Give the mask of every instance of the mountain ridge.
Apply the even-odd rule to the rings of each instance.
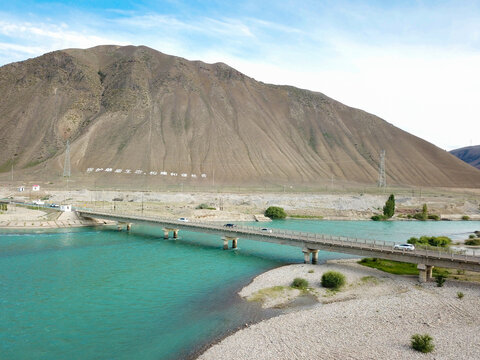
[[[478,169],[480,169],[480,145],[475,145],[477,146],[470,146],[452,150],[449,152],[461,160]]]
[[[69,49],[52,52],[36,58],[0,67],[0,90],[7,95],[0,100],[0,141],[6,145],[0,156],[0,171],[8,171],[13,160],[16,168],[47,173],[61,170],[66,142],[70,139],[72,172],[83,175],[88,167],[111,168],[138,168],[215,175],[216,181],[224,183],[262,183],[273,180],[282,183],[313,183],[331,178],[362,183],[375,183],[378,177],[379,151],[386,149],[387,182],[391,184],[471,187],[480,184],[480,175],[473,169],[446,152],[362,110],[351,108],[323,94],[286,85],[263,84],[223,63],[209,64],[168,55],[146,47],[106,45],[87,49]]]

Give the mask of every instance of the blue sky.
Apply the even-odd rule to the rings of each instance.
[[[37,56],[49,51],[73,47],[84,48],[102,44],[146,45],[165,53],[208,62],[225,62],[255,79],[270,83],[287,84],[322,92],[344,103],[373,113],[399,127],[448,150],[459,147],[480,144],[480,108],[477,104],[480,92],[480,1],[379,1],[280,1],[119,1],[80,1],[14,0],[0,3],[0,65]]]

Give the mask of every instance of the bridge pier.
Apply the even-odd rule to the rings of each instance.
[[[224,236],[223,238],[222,236],[223,244],[223,248],[224,250],[228,250],[229,248],[229,243],[228,243],[231,239],[232,243],[232,249],[236,249],[237,247],[238,238],[236,237]]]
[[[168,239],[169,237],[169,233],[170,231],[173,232],[173,238],[176,239],[178,238],[178,234],[179,230],[178,228],[163,228],[164,235],[164,239]]]
[[[307,248],[303,248],[302,251],[304,255],[304,263],[307,264],[311,263],[313,264],[317,264],[318,262],[318,251],[320,250],[312,250]]]
[[[431,281],[432,277],[433,270],[433,266],[431,265],[419,264],[418,263],[417,268],[419,271],[419,282],[424,283],[430,281]]]
[[[131,230],[132,224],[133,223],[127,223],[126,226],[126,230],[129,231]]]

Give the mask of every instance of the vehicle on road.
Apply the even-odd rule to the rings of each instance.
[[[236,224],[228,223],[223,226],[226,227],[233,228],[237,226]]]
[[[415,249],[414,245],[410,244],[395,244],[394,246],[394,250],[407,250],[411,251],[415,250]]]
[[[188,218],[182,217],[181,217],[177,220],[180,221],[185,222],[189,222]]]
[[[272,233],[272,229],[266,228],[262,228],[261,231],[268,232],[268,233]]]
[[[58,208],[61,207],[57,204],[50,204],[49,207],[52,208]]]

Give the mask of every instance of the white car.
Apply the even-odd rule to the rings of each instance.
[[[415,249],[414,245],[410,244],[395,244],[394,246],[394,250],[407,250],[411,251],[415,250]]]
[[[178,219],[178,221],[187,222],[189,222],[188,218],[182,217]]]
[[[268,232],[268,233],[272,233],[272,229],[266,228],[262,228],[261,231]]]

